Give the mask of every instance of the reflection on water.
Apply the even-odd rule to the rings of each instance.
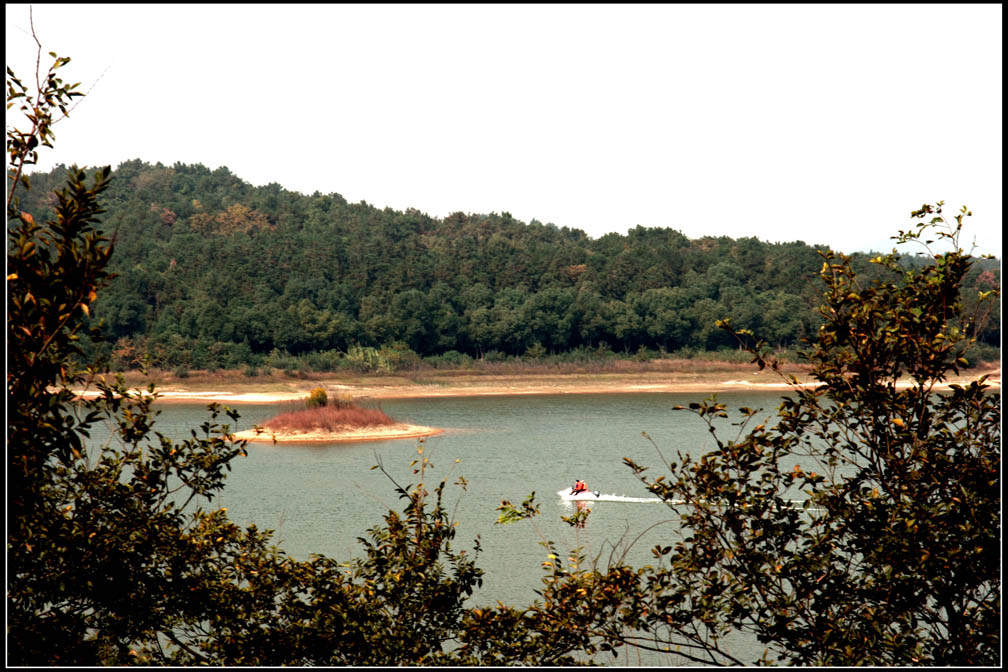
[[[603,566],[612,559],[642,565],[652,562],[651,547],[675,543],[678,528],[673,510],[659,503],[626,501],[580,502],[589,515],[574,526],[564,522],[575,510],[556,493],[579,477],[602,492],[631,499],[653,498],[623,463],[624,456],[653,469],[648,473],[658,475],[665,458],[672,459],[677,450],[697,455],[715,447],[705,424],[692,413],[671,410],[703,396],[694,394],[644,394],[588,395],[567,394],[551,396],[486,397],[383,401],[380,407],[397,420],[447,429],[443,434],[424,439],[424,454],[433,465],[428,490],[443,479],[453,483],[462,476],[468,485],[446,487],[445,506],[459,522],[454,550],[470,549],[477,535],[483,548],[477,564],[485,571],[483,587],[472,597],[474,603],[529,604],[537,598],[545,551],[540,542],[555,540],[560,551],[579,548]],[[417,482],[409,463],[416,456],[417,439],[367,443],[289,444],[249,443],[247,457],[235,459],[225,489],[210,506],[227,506],[229,517],[237,523],[275,530],[277,543],[290,555],[302,560],[319,553],[342,561],[361,552],[357,539],[381,522],[387,509],[403,510],[405,502],[398,500],[392,483],[378,470],[369,469],[379,460],[401,486]],[[180,441],[209,416],[204,404],[163,405],[155,429]],[[533,491],[542,511],[538,518],[509,525],[495,525],[501,500],[521,501]],[[777,393],[732,392],[718,395],[736,420],[739,405],[765,409],[766,416],[773,415],[780,400]],[[283,409],[281,405],[236,406],[241,415],[235,431],[266,421]],[[642,663],[652,665],[670,661],[648,658]],[[615,662],[637,665],[636,656]]]

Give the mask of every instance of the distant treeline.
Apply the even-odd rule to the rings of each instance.
[[[91,348],[109,356],[115,368],[134,368],[146,357],[156,367],[192,369],[239,368],[294,358],[334,367],[334,359],[383,353],[401,358],[490,358],[572,352],[711,351],[736,345],[714,322],[724,317],[782,349],[816,333],[819,323],[821,247],[799,242],[772,244],[753,238],[706,237],[691,240],[672,228],[634,228],[625,235],[611,233],[594,240],[580,230],[514,219],[510,214],[453,214],[440,220],[412,209],[403,212],[345,200],[337,194],[306,196],[272,184],[256,188],[222,168],[213,171],[201,165],[151,165],[135,159],[118,166],[104,200],[103,228],[116,241],[111,270],[119,275],[93,305],[93,317],[103,319],[109,342]],[[52,190],[62,185],[65,167],[34,174],[21,206],[37,218],[51,216]],[[964,285],[964,300],[1001,284],[999,261],[982,259]],[[987,321],[980,339],[990,347],[1000,344],[1000,314]],[[868,280],[881,279],[868,254],[856,254],[855,267]],[[816,221],[809,220],[809,236],[815,236]],[[908,255],[905,263],[924,263]]]

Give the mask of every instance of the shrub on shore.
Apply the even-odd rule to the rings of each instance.
[[[328,405],[328,397],[324,388],[318,387],[312,389],[306,400],[306,408],[309,409],[324,407]]]

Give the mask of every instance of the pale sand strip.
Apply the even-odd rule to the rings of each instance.
[[[261,393],[244,393],[220,391],[187,391],[183,389],[170,389],[166,387],[156,389],[159,402],[220,402],[250,404],[266,404],[300,400],[307,398],[309,390],[301,391]],[[98,392],[92,390],[82,391],[78,390],[75,395],[80,398],[92,398],[98,396]],[[136,395],[148,395],[147,389],[131,388],[130,393]]]
[[[235,439],[253,441],[283,443],[351,442],[388,440],[425,437],[443,433],[443,429],[404,424],[377,427],[348,428],[343,431],[330,433],[322,431],[304,432],[275,432],[267,429],[258,434],[255,430],[246,430],[232,434]]]
[[[696,393],[705,394],[742,389],[757,391],[787,391],[791,386],[784,382],[753,381],[746,379],[734,379],[715,381],[672,380],[667,382],[622,380],[614,381],[557,380],[541,381],[516,378],[515,379],[468,383],[425,384],[417,383],[398,384],[350,385],[324,380],[305,383],[304,389],[291,389],[283,391],[256,392],[189,390],[179,385],[158,387],[158,401],[168,403],[217,402],[239,404],[271,404],[301,400],[307,397],[311,388],[322,387],[337,391],[357,399],[387,399],[560,394],[650,393]],[[967,385],[975,378],[962,377],[935,386],[935,390],[947,390],[951,384]],[[995,370],[986,382],[990,389],[1000,391],[1001,383],[1000,370]],[[77,391],[80,397],[94,397],[97,391]],[[897,388],[910,387],[911,381],[898,381]],[[147,394],[145,390],[134,388],[130,392]]]

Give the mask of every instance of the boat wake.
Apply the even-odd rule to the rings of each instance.
[[[556,492],[564,503],[575,502],[594,502],[598,501],[640,503],[654,503],[664,501],[659,498],[651,498],[631,497],[623,495],[609,494],[603,494],[598,491],[587,491],[573,495],[569,488]],[[802,510],[808,513],[821,513],[825,510],[820,507],[811,507],[803,500],[787,500],[791,506],[789,508],[796,510]],[[669,504],[676,505],[686,504],[685,500],[669,500]]]
[[[603,494],[598,491],[593,491],[583,492],[576,495],[572,494],[569,488],[557,492],[558,496],[565,501],[604,501],[615,502],[644,503],[661,502],[662,500],[658,498],[651,498],[631,497],[623,495],[609,494]]]

